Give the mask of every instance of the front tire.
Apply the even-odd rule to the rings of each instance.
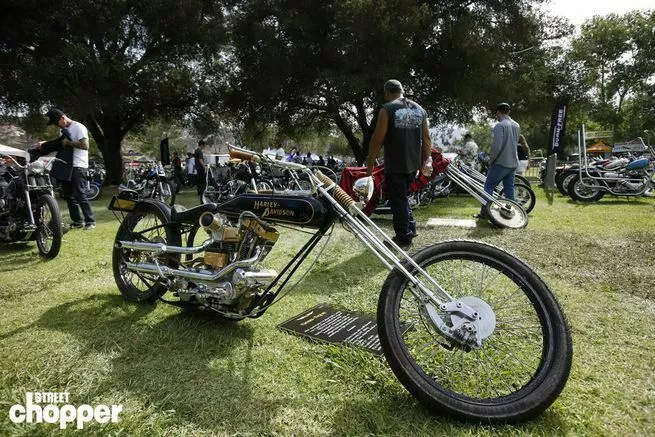
[[[425,248],[411,257],[456,300],[476,299],[489,305],[495,316],[495,328],[479,348],[468,348],[440,334],[425,310],[424,300],[416,298],[406,277],[396,268],[390,273],[383,286],[378,305],[378,331],[384,354],[393,372],[408,391],[430,410],[448,414],[464,420],[489,423],[515,423],[533,418],[551,405],[563,389],[570,371],[572,359],[572,343],[568,323],[555,297],[544,282],[528,265],[502,249],[484,243],[472,241],[448,241]],[[414,275],[416,270],[405,263],[405,267]],[[435,306],[437,313],[445,314]]]
[[[167,244],[176,246],[180,246],[180,233],[168,226],[168,220],[162,212],[153,205],[143,204],[138,210],[128,214],[121,224],[116,234],[112,256],[112,266],[115,281],[121,293],[126,300],[138,302],[154,302],[167,291],[167,287],[161,283],[160,275],[130,271],[127,269],[126,262],[153,264],[157,262],[162,265],[173,267],[179,265],[180,254],[166,254],[155,255],[150,252],[143,252],[136,250],[122,248],[118,246],[118,241],[135,241]]]
[[[43,194],[37,200],[37,205],[35,219],[37,226],[36,237],[36,241],[39,252],[45,258],[51,259],[57,256],[60,251],[63,233],[62,220],[60,211],[57,203],[53,197],[48,194]]]
[[[97,199],[100,195],[101,194],[101,190],[99,186],[95,184],[91,183],[88,188],[87,187],[86,194],[87,200],[92,201]]]
[[[523,228],[528,225],[528,213],[517,203],[507,199],[501,198],[495,202],[489,201],[485,206],[486,215],[491,223],[500,228],[518,229]]]

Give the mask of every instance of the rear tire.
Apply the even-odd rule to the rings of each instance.
[[[533,190],[527,185],[520,183],[515,183],[514,188],[514,192],[517,203],[524,209],[526,213],[530,213],[534,208],[536,204],[536,196]]]
[[[570,197],[574,200],[587,203],[599,201],[604,196],[605,192],[597,181],[591,177],[583,176],[582,178],[578,176],[571,180],[568,185],[568,192]]]
[[[141,204],[139,209],[128,214],[121,224],[116,234],[112,256],[112,266],[115,281],[121,293],[126,300],[137,302],[152,302],[156,300],[166,292],[167,288],[156,274],[128,271],[125,262],[151,264],[156,261],[163,265],[173,268],[179,264],[180,254],[168,254],[154,255],[150,252],[146,252],[118,247],[118,241],[136,241],[167,244],[176,246],[180,246],[180,233],[167,226],[168,220],[162,212],[153,205]]]
[[[427,311],[425,301],[414,296],[409,281],[397,268],[392,271],[384,283],[379,300],[377,313],[379,337],[384,354],[393,372],[409,392],[430,410],[451,415],[463,420],[487,423],[513,423],[531,419],[546,410],[556,399],[566,384],[572,363],[572,343],[568,323],[555,297],[546,284],[528,265],[502,249],[476,241],[447,241],[424,248],[411,257],[455,299],[464,301],[472,299],[485,302],[495,317],[495,324],[480,348],[467,348],[441,334]],[[440,319],[452,327],[453,320],[446,316]],[[405,262],[404,266],[414,275],[417,271]],[[445,315],[437,306],[432,305],[437,314]]]
[[[37,227],[36,236],[36,242],[40,254],[47,259],[51,259],[57,256],[60,251],[63,233],[62,220],[60,211],[57,203],[51,195],[47,194],[43,194],[37,198],[35,219]]]

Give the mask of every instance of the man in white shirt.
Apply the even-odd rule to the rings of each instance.
[[[88,155],[89,145],[87,128],[82,124],[69,118],[64,112],[54,107],[49,109],[46,115],[49,119],[48,124],[55,124],[61,129],[62,143],[63,148],[73,148],[72,169],[71,180],[62,180],[62,195],[67,202],[70,218],[72,222],[70,225],[71,229],[78,229],[83,227],[87,230],[95,229],[96,225],[92,210],[86,196],[88,172]],[[37,143],[37,149],[41,148],[43,142]]]

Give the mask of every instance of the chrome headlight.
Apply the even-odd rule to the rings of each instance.
[[[369,177],[360,178],[356,180],[353,186],[353,192],[357,194],[362,201],[367,202],[371,199],[374,189],[374,184],[372,176],[367,176]]]
[[[256,165],[255,164],[254,169],[255,174],[259,174],[261,173],[261,169],[260,165]]]
[[[45,166],[42,161],[36,160],[28,165],[28,171],[33,174],[40,175],[45,173]]]

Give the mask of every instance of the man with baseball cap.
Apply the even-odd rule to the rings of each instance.
[[[504,197],[511,200],[515,200],[514,193],[514,183],[515,171],[519,164],[517,152],[517,145],[519,140],[520,130],[519,124],[509,117],[510,109],[510,104],[502,102],[496,106],[495,117],[498,122],[494,127],[493,132],[493,136],[492,147],[488,170],[484,187],[485,192],[489,194],[493,194],[494,188],[502,181],[503,185]],[[486,219],[484,205],[476,218]]]
[[[87,185],[88,169],[88,153],[89,145],[87,128],[82,124],[69,118],[60,108],[52,107],[47,111],[46,116],[49,120],[48,124],[57,125],[61,130],[62,139],[61,143],[64,149],[72,149],[72,172],[69,180],[61,179],[63,197],[67,201],[71,222],[70,229],[83,228],[88,231],[96,227],[95,220],[89,203],[85,195]],[[36,145],[37,150],[42,148],[43,141]]]
[[[384,85],[384,97],[387,103],[380,109],[373,135],[370,141],[367,165],[367,176],[372,175],[377,155],[384,143],[384,169],[389,205],[393,215],[393,225],[395,233],[393,240],[398,246],[404,249],[410,246],[413,238],[417,235],[415,222],[413,218],[407,195],[409,185],[415,178],[417,171],[430,157],[431,143],[426,112],[418,103],[403,97],[403,88],[399,80],[388,80]]]

